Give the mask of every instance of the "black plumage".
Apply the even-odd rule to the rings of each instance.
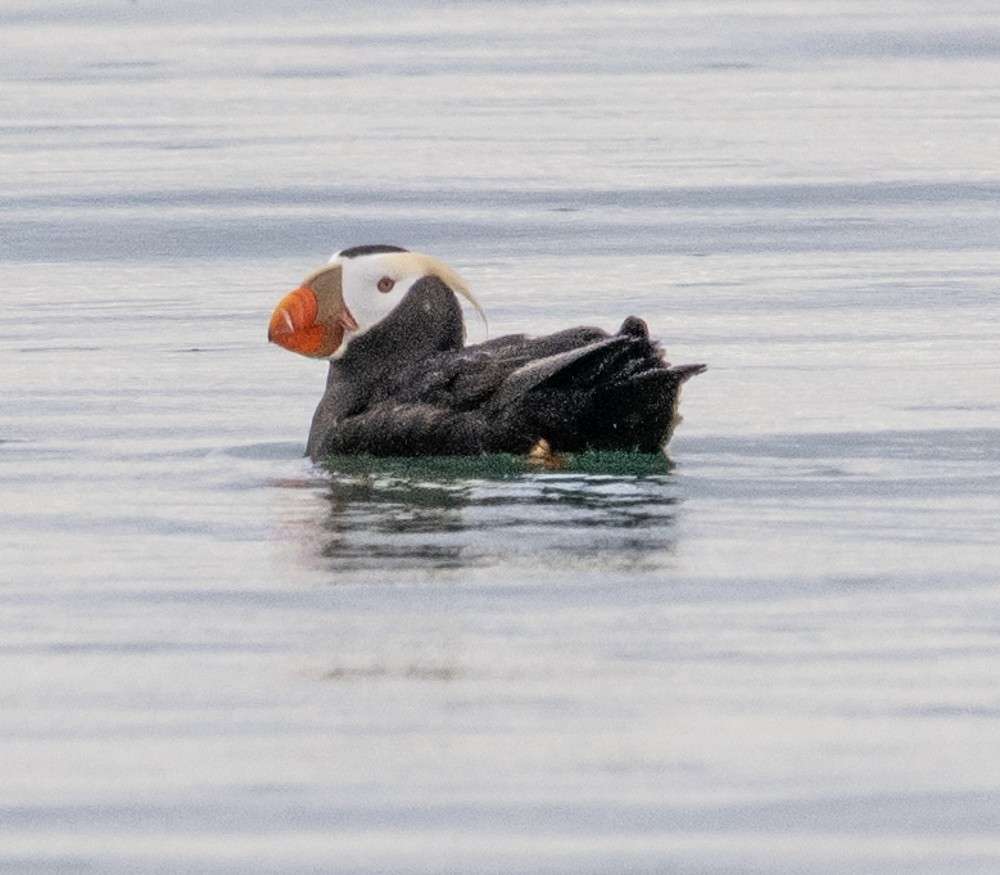
[[[660,451],[674,430],[680,385],[706,367],[702,365],[669,366],[641,320],[630,316],[613,336],[598,328],[575,328],[538,338],[512,335],[465,347],[462,311],[454,292],[436,276],[426,276],[414,283],[398,306],[374,327],[353,339],[341,356],[331,360],[326,391],[314,415],[307,450],[314,460],[331,455],[364,453],[380,456],[468,455],[498,452],[526,454],[544,440],[554,453],[595,450]]]

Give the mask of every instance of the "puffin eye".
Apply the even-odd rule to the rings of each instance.
[[[395,280],[388,276],[384,276],[378,280],[377,287],[378,291],[382,293],[387,293],[391,291],[395,284]]]

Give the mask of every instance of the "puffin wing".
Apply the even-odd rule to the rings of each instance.
[[[597,328],[574,328],[536,339],[514,334],[467,347],[425,351],[420,357],[392,356],[383,346],[377,355],[354,356],[351,361],[333,361],[327,391],[314,416],[307,452],[314,460],[329,455],[367,453],[374,455],[473,455],[488,451],[520,452],[520,448],[508,447],[496,441],[496,423],[491,420],[496,398],[514,372],[536,364],[534,377],[517,379],[523,391],[558,370],[563,356],[576,357],[598,339],[607,339],[607,333]]]

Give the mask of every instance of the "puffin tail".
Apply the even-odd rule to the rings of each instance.
[[[529,447],[544,439],[557,452],[576,452],[590,450],[633,451],[652,453],[661,451],[679,421],[677,410],[680,387],[685,381],[707,369],[705,364],[670,365],[663,360],[662,350],[649,339],[644,321],[630,316],[618,333],[563,355],[547,358],[515,373],[504,388],[506,432],[517,431],[519,441]]]
[[[592,444],[599,449],[620,449],[651,453],[662,451],[681,419],[677,412],[681,385],[688,379],[704,371],[707,365],[697,364],[673,366],[661,363],[658,367],[650,368],[628,376],[620,381],[601,386],[595,392],[592,413]]]
[[[612,449],[630,449],[650,453],[662,451],[681,419],[677,412],[681,384],[708,369],[706,364],[671,365],[664,360],[662,349],[650,339],[646,322],[631,315],[623,323],[615,338],[628,338],[627,356],[624,365],[610,381],[596,383],[593,409],[596,444]]]

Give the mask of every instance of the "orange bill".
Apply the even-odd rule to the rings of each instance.
[[[268,340],[284,348],[308,357],[327,357],[337,350],[343,341],[345,330],[356,330],[357,324],[349,310],[344,306],[332,322],[318,321],[319,306],[316,295],[308,285],[303,285],[284,296],[273,312],[269,325]]]

